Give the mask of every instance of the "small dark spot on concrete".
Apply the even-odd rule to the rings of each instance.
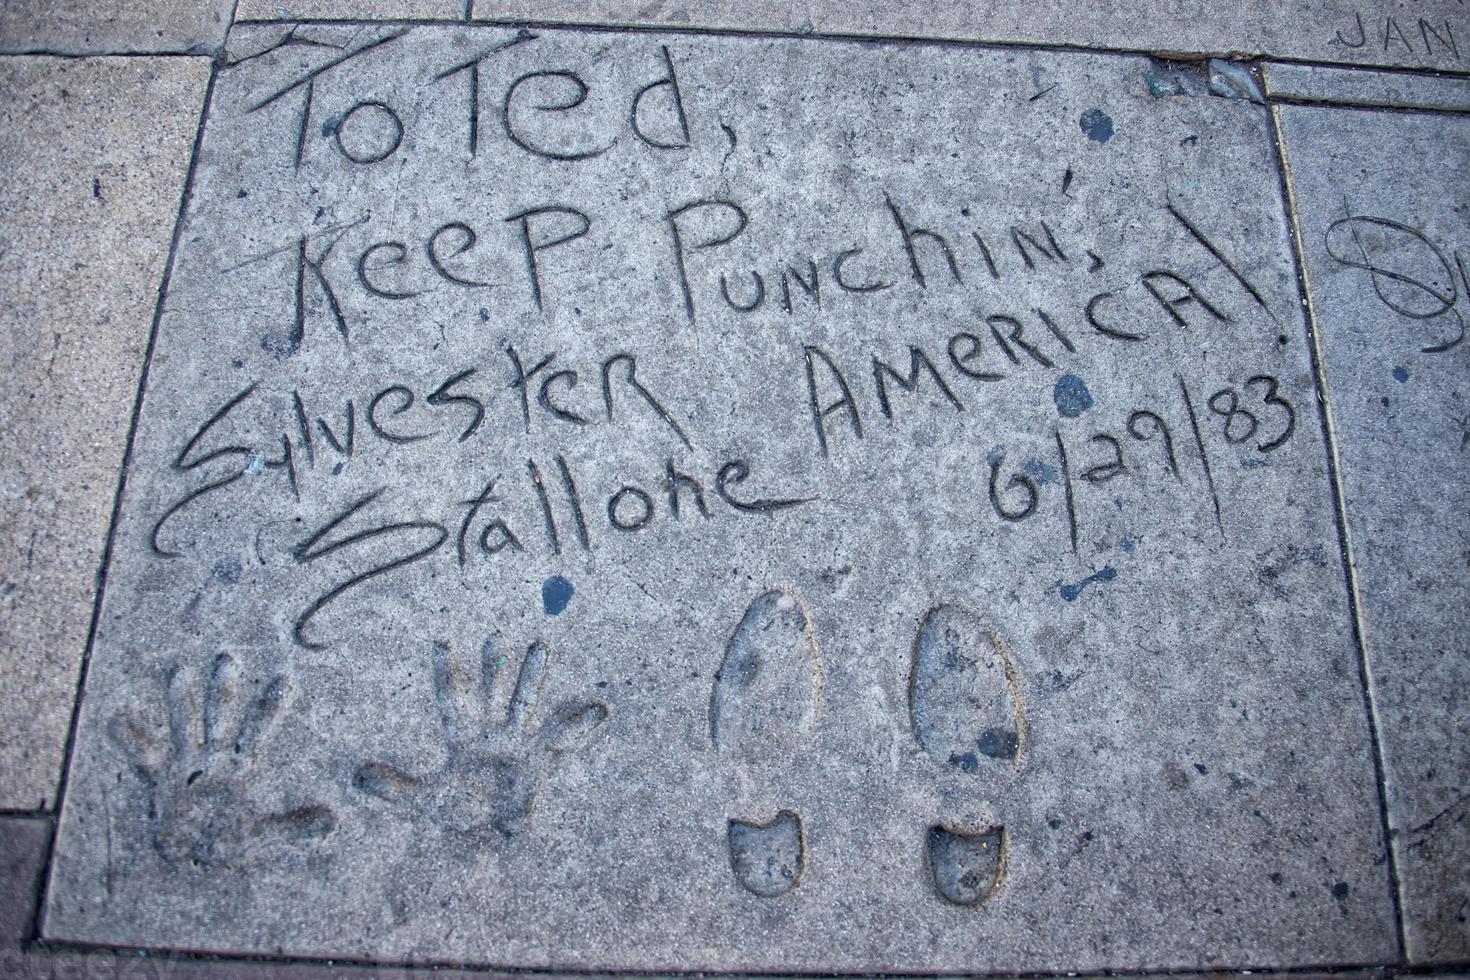
[[[232,364],[233,368],[237,369],[244,369],[244,361],[241,359],[233,359]]]
[[[1284,879],[1284,875],[1280,872],[1273,872],[1268,875],[1268,879],[1274,884],[1279,885],[1283,883]]]
[[[1279,346],[1284,346],[1289,343],[1289,339],[1286,334],[1282,334],[1277,336],[1277,341],[1276,341]]]
[[[237,191],[236,198],[241,199],[248,197],[248,191],[241,189]]]
[[[1193,766],[1198,773],[1202,775],[1208,775],[1209,771],[1208,767],[1206,765],[1198,763],[1194,763]]]
[[[1065,417],[1076,418],[1091,407],[1095,403],[1086,384],[1080,377],[1072,374],[1065,374],[1056,383],[1053,394],[1055,404],[1059,412]]]
[[[1024,467],[1025,472],[1042,485],[1047,485],[1054,482],[1057,478],[1056,468],[1042,460],[1034,458],[1027,461]]]
[[[1384,407],[1390,407],[1390,400],[1387,396],[1380,398],[1380,404]]]
[[[1105,582],[1113,580],[1117,575],[1116,570],[1109,565],[1076,583],[1072,585],[1057,583],[1058,592],[1065,602],[1073,602],[1078,598],[1086,586],[1094,582]]]
[[[101,189],[100,178],[94,178],[92,192],[94,198],[100,200],[102,196]]]
[[[1403,366],[1395,366],[1392,371],[1392,375],[1395,380],[1401,383],[1407,382],[1409,378],[1409,372]]]
[[[1132,554],[1136,550],[1137,542],[1132,536],[1126,536],[1120,540],[1120,546],[1123,551],[1128,554]]]
[[[240,560],[232,555],[215,561],[212,570],[212,574],[215,579],[226,585],[233,585],[239,582],[243,571],[243,566]]]
[[[300,345],[300,340],[293,341],[285,332],[273,332],[262,335],[260,342],[261,349],[279,361],[283,361],[293,356],[298,352]]]
[[[330,117],[322,123],[321,132],[323,138],[331,138],[340,125],[341,121],[340,117]]]
[[[1228,776],[1230,783],[1227,793],[1232,795],[1237,792],[1254,787],[1254,781],[1233,772],[1229,772]],[[1245,712],[1242,712],[1242,716],[1245,717]]]
[[[1115,131],[1113,122],[1109,116],[1100,109],[1095,108],[1087,111],[1079,119],[1080,128],[1091,139],[1099,143],[1107,143],[1114,135]]]
[[[542,598],[545,612],[550,615],[558,615],[565,610],[574,594],[575,590],[571,582],[562,576],[554,575],[544,581],[542,588]]]
[[[977,747],[981,753],[990,758],[1011,760],[1016,757],[1019,747],[1018,733],[1013,730],[998,728],[988,728],[983,730],[977,742]]]
[[[948,761],[950,765],[954,766],[967,773],[975,773],[978,769],[978,760],[975,754],[967,752],[963,754],[957,753],[951,754]]]
[[[1339,901],[1345,901],[1348,897],[1350,893],[1350,886],[1345,882],[1337,882],[1331,886],[1331,892],[1334,898]]]
[[[1047,821],[1049,827],[1054,830],[1059,829],[1062,825],[1062,821],[1057,818],[1051,818]]]
[[[1049,693],[1059,693],[1068,689],[1084,674],[1083,670],[1069,676],[1064,675],[1060,670],[1054,670],[1046,677],[1045,690]]]

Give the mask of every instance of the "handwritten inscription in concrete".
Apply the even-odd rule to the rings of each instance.
[[[58,939],[157,946],[551,966],[948,970],[1363,962],[1391,954],[1394,938],[1366,713],[1352,635],[1317,401],[1266,110],[1239,100],[1150,96],[1146,60],[881,45],[470,28],[314,28],[238,31],[217,82],[151,364],[102,606],[44,929]]]

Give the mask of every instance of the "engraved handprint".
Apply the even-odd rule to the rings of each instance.
[[[109,738],[122,750],[149,792],[148,823],[155,848],[166,860],[210,867],[232,864],[254,848],[272,844],[321,838],[332,831],[337,821],[329,807],[309,804],[282,812],[266,812],[249,799],[250,787],[257,782],[255,748],[281,707],[287,689],[284,676],[271,677],[256,696],[245,698],[236,662],[223,652],[215,658],[201,686],[181,666],[173,666],[166,675],[167,733],[120,712],[108,722]]]
[[[536,706],[550,656],[550,647],[538,641],[525,651],[514,690],[506,704],[507,663],[491,640],[480,651],[477,686],[469,691],[446,643],[436,643],[433,648],[433,681],[446,753],[443,763],[431,772],[417,777],[386,761],[371,761],[359,767],[354,778],[355,787],[383,800],[406,807],[451,831],[482,839],[510,839],[520,832],[528,821],[550,771],[560,756],[585,745],[610,714],[604,704],[584,702],[562,704],[541,724],[535,725]]]

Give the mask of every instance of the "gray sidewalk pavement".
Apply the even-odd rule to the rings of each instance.
[[[1470,9],[1459,3],[953,5],[241,2],[228,4],[0,6],[0,310],[11,368],[0,448],[0,911],[14,976],[416,976],[413,963],[536,970],[1039,974],[1232,970],[1462,971],[1470,960],[1470,672],[1467,661],[1465,319],[1470,312]]]

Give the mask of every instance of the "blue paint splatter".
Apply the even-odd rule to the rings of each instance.
[[[999,446],[995,446],[987,452],[986,459],[987,463],[994,465],[998,463],[1003,458],[1004,454],[1003,448]]]
[[[1074,602],[1082,592],[1086,586],[1094,582],[1105,582],[1113,580],[1117,575],[1117,571],[1110,566],[1105,566],[1104,568],[1073,585],[1066,585],[1058,582],[1058,592],[1065,602]]]
[[[575,590],[571,582],[562,576],[556,575],[545,580],[542,587],[543,606],[548,615],[558,615],[566,608],[574,594]]]
[[[964,772],[969,773],[975,773],[978,769],[978,759],[974,753],[970,752],[963,753],[965,754],[952,753],[948,761],[950,765],[955,766]]]
[[[1057,381],[1053,394],[1057,409],[1064,417],[1075,418],[1090,408],[1095,402],[1085,382],[1078,376],[1071,374],[1065,374]]]
[[[242,562],[233,555],[216,561],[212,568],[212,574],[214,578],[226,585],[233,585],[239,582],[243,572]]]
[[[1135,551],[1137,543],[1133,537],[1126,536],[1120,540],[1120,546],[1125,553],[1131,554]]]
[[[1083,132],[1090,138],[1099,143],[1105,143],[1112,138],[1115,132],[1113,122],[1109,116],[1100,109],[1094,108],[1086,112],[1080,117],[1079,124]]]
[[[1019,736],[1018,731],[991,727],[984,730],[976,742],[978,750],[987,757],[998,759],[1014,759],[1019,751]]]
[[[1057,469],[1042,460],[1033,458],[1027,461],[1024,467],[1025,472],[1033,478],[1038,484],[1046,485],[1055,481],[1057,477]]]
[[[1403,366],[1395,366],[1392,371],[1392,375],[1394,379],[1401,383],[1405,383],[1409,378],[1409,373]]]

